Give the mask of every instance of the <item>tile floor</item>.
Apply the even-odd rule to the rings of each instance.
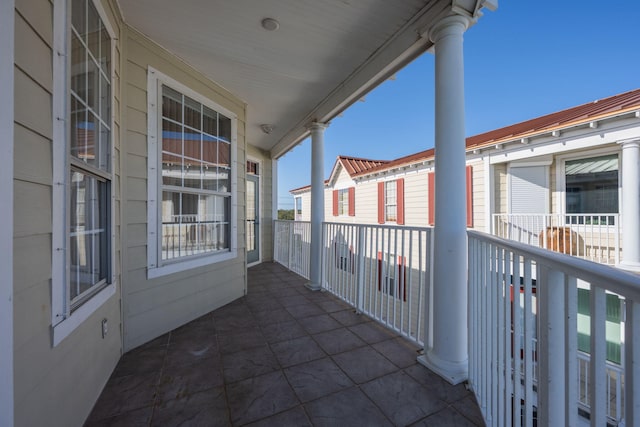
[[[327,293],[309,291],[303,286],[305,280],[276,264],[266,263],[249,270],[248,295],[191,322],[123,355],[85,425],[90,426],[325,426],[484,426],[474,396],[462,385],[452,386],[416,362],[418,347],[363,315],[356,315],[351,307]]]

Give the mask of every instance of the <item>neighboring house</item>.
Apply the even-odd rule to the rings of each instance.
[[[635,90],[467,138],[467,226],[506,237],[609,264],[621,262],[621,234],[623,230],[620,214],[624,197],[639,198],[638,189],[624,188],[621,174],[622,148],[626,142],[640,139],[640,90]],[[325,221],[332,222],[426,226],[434,224],[434,149],[391,160],[372,160],[343,156],[339,156],[325,185]],[[297,220],[310,220],[310,186],[290,190],[294,198]]]

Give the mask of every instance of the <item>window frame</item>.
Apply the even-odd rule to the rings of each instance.
[[[567,187],[566,176],[566,162],[569,161],[587,159],[611,155],[617,155],[618,159],[618,212],[613,214],[620,216],[622,209],[622,191],[621,187],[622,175],[622,161],[621,152],[619,148],[606,147],[604,148],[561,155],[556,156],[556,177],[557,205],[562,215],[583,215],[583,214],[568,214],[566,206]],[[613,223],[600,225],[598,227],[615,227],[615,220]],[[604,213],[600,216],[606,216],[607,213]],[[595,213],[583,213],[586,215]],[[570,226],[575,224],[566,224]]]
[[[398,216],[398,192],[397,185],[398,187],[397,179],[384,181],[384,216],[385,222],[397,222]],[[392,188],[395,196],[395,204],[390,204],[388,200],[388,196],[389,188]],[[393,217],[389,217],[389,211],[392,206]]]
[[[150,279],[236,258],[238,253],[237,246],[237,165],[237,115],[229,110],[184,84],[150,66],[147,71],[147,130],[148,134],[147,143],[148,148],[147,171],[148,182],[147,187],[147,277]],[[207,253],[177,258],[163,261],[161,255],[162,246],[159,241],[162,235],[161,206],[162,195],[161,140],[162,130],[161,109],[163,84],[231,119],[230,202],[230,225],[229,250],[213,253]]]
[[[116,281],[115,262],[116,258],[115,237],[115,149],[114,138],[115,108],[115,73],[116,33],[101,3],[96,0],[86,0],[93,4],[110,38],[110,114],[108,118],[111,131],[110,136],[111,141],[110,148],[111,164],[108,172],[93,173],[97,169],[87,165],[81,165],[80,170],[96,178],[107,180],[108,224],[109,232],[105,237],[108,241],[108,263],[106,284],[92,294],[88,294],[85,300],[71,311],[72,303],[70,299],[70,204],[71,189],[70,173],[78,164],[69,153],[70,145],[70,104],[71,76],[69,72],[71,59],[69,53],[71,49],[71,3],[67,0],[55,0],[53,7],[53,90],[52,99],[53,121],[53,146],[52,231],[52,290],[51,305],[52,345],[55,347],[116,293]]]
[[[302,205],[303,207],[302,196],[294,196],[294,220],[301,220],[302,218],[303,210]]]
[[[338,216],[348,216],[349,212],[349,188],[343,188],[341,189],[337,189],[338,207]]]

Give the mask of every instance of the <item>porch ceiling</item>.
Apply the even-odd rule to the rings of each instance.
[[[119,0],[127,24],[140,31],[242,99],[248,106],[246,135],[249,143],[270,152],[273,157],[279,157],[307,135],[306,126],[312,121],[328,121],[407,63],[430,47],[430,42],[419,35],[442,17],[451,13],[452,6],[459,11],[463,2],[473,15],[480,1],[424,0],[406,0],[398,3],[385,0],[161,0]],[[267,31],[260,26],[263,18],[275,18],[280,24],[278,31]],[[261,130],[260,124],[272,124],[273,130],[268,135]]]

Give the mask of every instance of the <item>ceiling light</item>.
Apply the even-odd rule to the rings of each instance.
[[[279,29],[280,25],[279,23],[276,19],[272,18],[264,18],[261,22],[262,27],[266,30],[269,31],[275,31]]]
[[[273,131],[274,127],[273,125],[269,124],[261,124],[260,127],[265,134],[269,134]]]

